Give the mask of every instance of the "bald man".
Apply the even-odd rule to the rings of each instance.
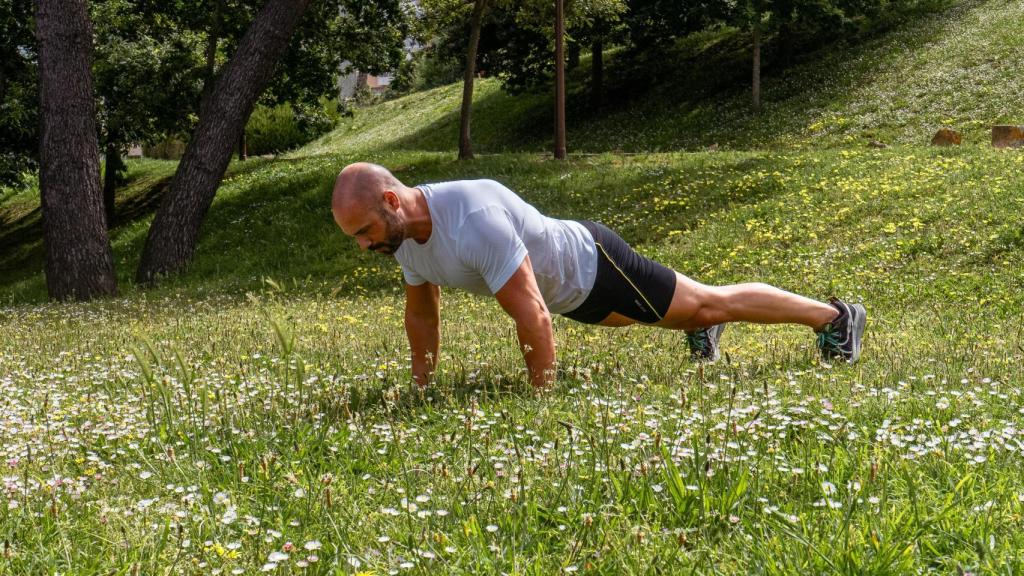
[[[337,225],[363,249],[395,256],[402,268],[406,292],[405,326],[410,346],[413,378],[423,387],[431,380],[439,350],[440,286],[450,286],[493,297],[513,319],[532,385],[545,388],[554,379],[555,351],[551,314],[556,313],[580,322],[616,327],[640,324],[685,331],[693,359],[712,362],[719,358],[719,338],[727,322],[794,323],[811,327],[817,334],[817,347],[824,358],[854,362],[859,358],[866,319],[865,307],[832,299],[827,304],[760,283],[708,287],[638,254],[615,233],[598,222],[549,219],[502,184],[491,180],[456,181],[407,187],[382,166],[358,162],[343,168],[333,189],[332,210]]]

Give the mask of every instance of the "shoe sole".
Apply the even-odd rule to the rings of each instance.
[[[862,304],[854,304],[849,307],[857,311],[854,320],[853,332],[851,336],[853,343],[853,351],[850,358],[847,362],[850,364],[857,362],[860,356],[862,348],[862,339],[866,324],[866,310]]]

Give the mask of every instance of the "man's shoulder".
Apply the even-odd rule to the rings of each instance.
[[[473,179],[469,180],[458,180],[429,183],[418,186],[422,189],[426,188],[434,197],[444,197],[454,199],[474,200],[485,199],[494,197],[496,191],[513,193],[508,187],[493,179]]]

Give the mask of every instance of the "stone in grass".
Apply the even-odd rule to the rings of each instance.
[[[1024,126],[1016,125],[994,125],[992,128],[992,146],[998,148],[1019,148],[1024,147]]]
[[[960,145],[962,142],[962,135],[957,131],[946,127],[939,129],[931,141],[931,144],[935,146],[943,146]]]

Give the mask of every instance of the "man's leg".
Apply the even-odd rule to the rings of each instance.
[[[702,284],[676,272],[676,287],[669,307],[662,319],[652,324],[663,328],[691,331],[729,322],[747,322],[767,324],[778,323],[789,323],[802,324],[817,330],[837,317],[838,311],[834,306],[785,291],[763,283],[750,283],[722,286],[710,286]],[[600,324],[604,326],[628,326],[637,322],[618,313],[612,313]]]
[[[729,322],[746,322],[766,324],[785,323],[801,324],[817,330],[838,316],[838,311],[834,306],[795,294],[763,283],[749,283],[721,286],[707,286],[676,272],[677,284],[669,309],[655,325],[672,329],[694,330]]]

